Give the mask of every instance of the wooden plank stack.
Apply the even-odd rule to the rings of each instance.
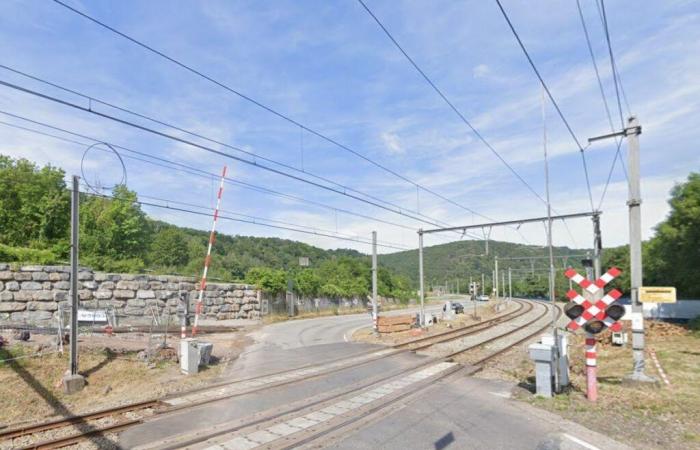
[[[379,316],[377,321],[378,331],[381,333],[390,333],[410,330],[415,322],[415,315],[400,315],[398,316]]]

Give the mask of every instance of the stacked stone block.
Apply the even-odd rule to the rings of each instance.
[[[172,323],[177,322],[177,310],[180,292],[185,292],[192,304],[197,295],[197,287],[191,277],[120,274],[95,272],[87,268],[81,268],[78,273],[78,294],[81,309],[114,309],[121,325],[150,323],[154,313],[161,317],[171,316]],[[50,325],[58,313],[60,304],[69,305],[70,275],[70,266],[24,266],[14,269],[8,264],[0,264],[0,323],[23,323],[39,325]],[[241,318],[255,319],[260,317],[260,306],[255,286],[226,283],[209,283],[204,294],[203,318],[220,320]]]

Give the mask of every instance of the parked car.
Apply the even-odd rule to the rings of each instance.
[[[483,295],[479,295],[477,298],[478,301],[489,301],[489,299],[490,299],[488,295],[482,294]]]
[[[464,312],[464,306],[460,303],[456,302],[452,302],[451,305],[451,307],[454,313],[457,314],[463,314]]]

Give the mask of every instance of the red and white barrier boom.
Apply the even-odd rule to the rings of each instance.
[[[622,272],[618,269],[613,267],[595,281],[590,281],[570,268],[564,274],[583,289],[587,298],[585,298],[573,289],[566,292],[570,302],[565,308],[565,313],[571,320],[567,326],[572,332],[582,328],[587,332],[585,343],[586,354],[587,396],[590,401],[597,401],[597,356],[595,335],[608,328],[614,331],[621,331],[621,325],[618,321],[624,314],[624,307],[614,302],[622,295],[618,290],[613,289],[601,297],[600,290]]]
[[[196,336],[199,317],[202,312],[203,302],[203,295],[206,288],[206,282],[208,269],[211,261],[211,251],[216,238],[216,227],[226,174],[227,170],[225,165],[223,169],[218,192],[216,206],[214,213],[212,227],[209,240],[206,257],[204,263],[203,275],[200,282],[197,303],[196,302],[195,316],[192,331],[192,337]],[[183,326],[183,338],[185,335],[185,331]]]

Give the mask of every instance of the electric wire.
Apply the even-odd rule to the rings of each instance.
[[[612,72],[616,95],[617,102],[621,123],[621,128],[625,129],[625,123],[622,110],[620,92],[618,84],[617,69],[615,62],[609,31],[607,18],[604,1],[601,0],[600,7],[601,7],[603,27],[604,29],[606,41],[608,49]],[[627,106],[629,110],[629,105],[627,105]]]
[[[286,193],[231,178],[225,176],[225,182],[236,186],[255,191],[313,205],[338,212],[402,228],[407,230],[416,231],[413,227],[367,215]],[[173,170],[177,170],[207,179],[220,177],[220,175],[178,162],[140,152],[117,144],[110,144],[121,150],[157,160],[154,161],[129,155],[121,155],[125,158],[130,159]],[[91,144],[77,141],[64,137],[3,121],[0,124],[77,145],[84,148]],[[3,114],[49,128],[96,142],[104,142],[97,139],[54,126],[0,110],[0,114]],[[159,163],[155,161],[163,161],[165,163]]]
[[[432,88],[459,118],[465,124],[470,128],[473,133],[511,172],[515,176],[524,184],[526,188],[536,196],[540,201],[547,203],[542,197],[500,154],[456,107],[447,97],[416,63],[410,55],[406,52],[384,25],[362,0],[357,0],[360,4],[374,20],[396,47]],[[487,218],[489,221],[494,219]]]
[[[58,84],[9,66],[0,63],[0,67],[13,73],[88,100],[89,110],[93,112],[93,104],[100,104],[116,110],[122,112],[126,113],[198,138],[233,150],[249,156],[255,161],[260,160],[279,166],[333,185],[341,189],[355,193],[385,204],[393,206],[423,217],[432,218],[428,216],[393,203],[346,185],[341,184],[326,177],[305,170],[301,170],[293,166],[255,153],[244,149],[206,136],[181,127],[106,101]]]
[[[530,65],[545,91],[580,152],[582,161],[591,210],[595,210],[589,174],[585,155],[584,148],[577,137],[552,94],[521,39],[503,6],[499,0],[495,0],[502,14]]]
[[[219,209],[220,213],[224,213],[228,214],[249,220],[258,225],[267,225],[265,222],[293,227],[297,229],[315,232],[325,233],[324,236],[330,236],[329,232],[336,238],[344,238],[353,239],[354,242],[361,242],[371,244],[371,240],[355,235],[355,236],[335,231],[273,219],[238,213],[223,209]],[[137,192],[137,197],[161,202],[167,205],[172,204],[213,211],[213,208],[199,205],[178,200],[167,199],[162,197],[147,195]],[[410,248],[398,243],[384,240],[377,240],[378,244],[389,248],[405,250],[409,250]],[[81,185],[87,188],[87,184],[81,182]],[[97,193],[101,197],[108,195]],[[104,190],[110,190],[106,188],[101,188]]]
[[[259,222],[253,219],[236,218],[219,214],[218,218],[242,223],[295,232],[347,241],[371,245],[373,242],[347,237],[343,237],[316,231],[292,227]],[[210,213],[172,206],[169,204],[164,205],[151,202],[146,202],[141,200],[137,200],[133,202],[142,206],[147,206],[187,213],[208,217],[213,217],[215,213]],[[121,200],[117,197],[84,191],[81,191],[82,194],[116,200]],[[377,245],[385,248],[389,248],[397,250],[405,250],[409,248],[405,247],[397,247],[390,245],[377,243]],[[177,203],[172,201],[167,201],[170,203]]]
[[[594,70],[607,118],[610,126],[611,132],[615,132],[615,128],[610,110],[608,104],[600,74],[591,42],[590,37],[580,2],[580,0],[576,0],[578,12],[585,38],[587,46]],[[625,165],[620,153],[623,137],[615,138],[615,142],[617,147],[614,156],[602,194],[599,203],[598,209],[601,209],[618,159],[620,159],[621,166],[626,179],[628,179],[628,176]],[[605,26],[606,22],[601,13],[601,20]],[[613,69],[616,73],[616,67],[612,64]],[[619,95],[618,97],[618,107],[619,105]],[[595,5],[598,6],[597,0]],[[599,6],[598,10],[600,14]]]
[[[240,157],[176,136],[160,131],[104,113],[87,108],[80,105],[45,94],[2,80],[0,80],[0,85],[69,107],[104,118],[159,136],[221,156],[273,173],[318,187],[377,207],[398,214],[411,218],[414,220],[435,226],[443,226],[433,220],[424,219],[411,214],[407,214],[406,211],[400,208],[394,209],[376,202],[365,199],[353,194],[318,183],[260,163],[256,161],[250,161]]]
[[[384,171],[435,196],[440,199],[467,211],[482,215],[473,210],[418,183],[382,164],[322,133],[301,123],[287,115],[257,100],[190,66],[141,41],[136,39],[93,17],[68,5],[60,0],[52,0],[57,4],[127,40],[138,46],[151,52],[239,97],[280,118],[339,148],[348,152]]]

